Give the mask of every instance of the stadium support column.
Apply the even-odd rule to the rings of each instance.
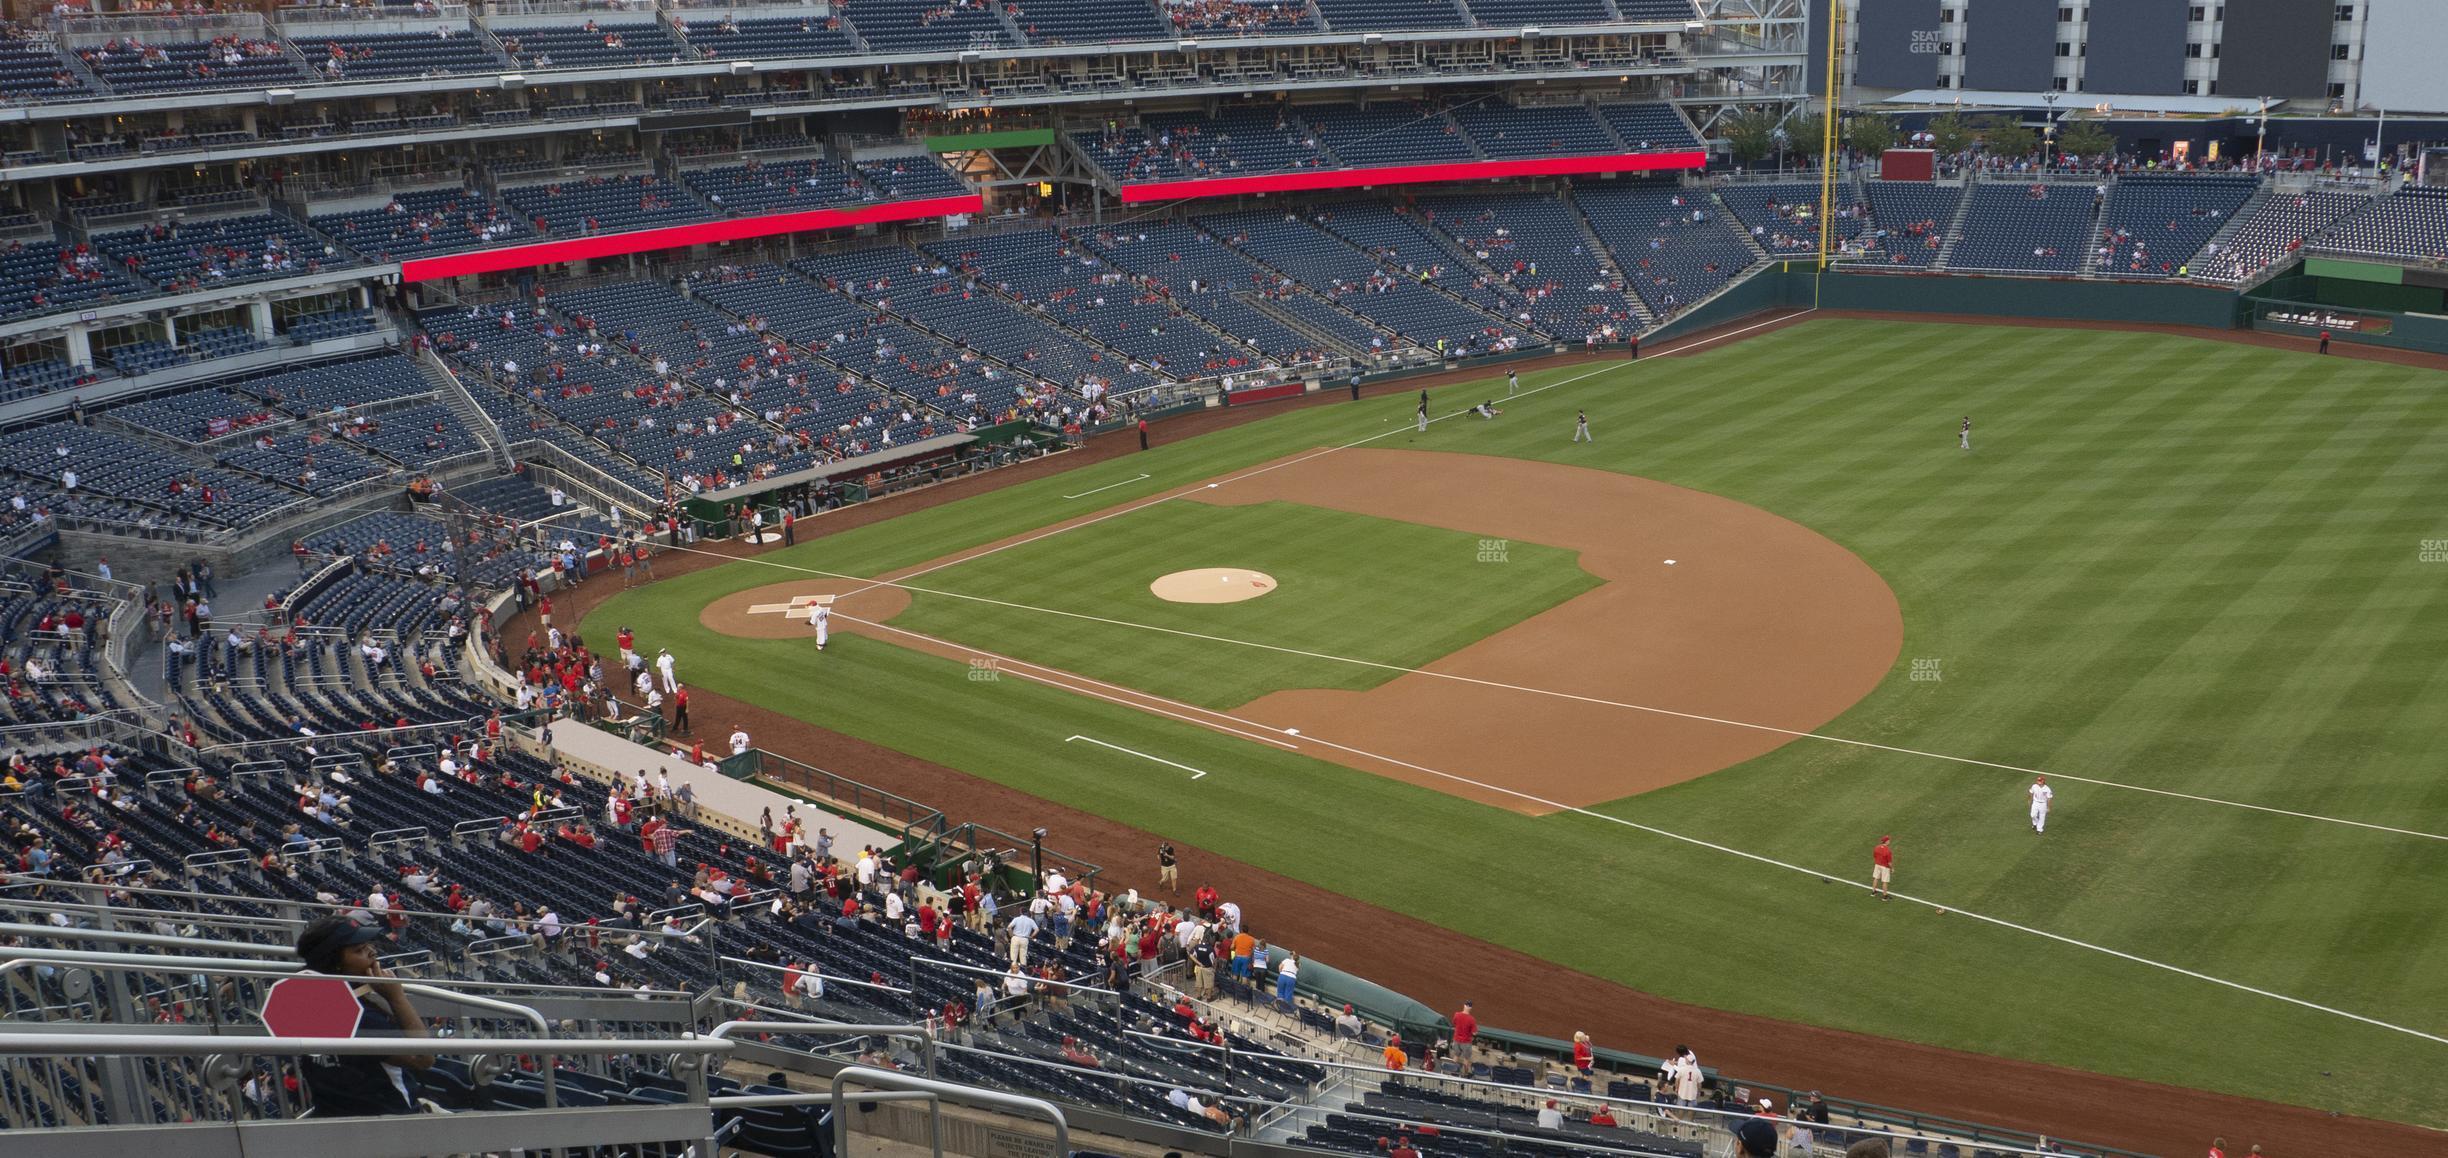
[[[65,335],[67,362],[70,366],[90,368],[93,364],[93,354],[90,339],[90,326],[79,324],[70,327]]]
[[[1044,877],[1042,845],[1047,831],[1044,827],[1036,827],[1031,832],[1032,878],[1032,888],[1041,888]]]
[[[269,301],[258,299],[249,304],[249,322],[251,331],[256,339],[268,343],[273,338],[275,326],[272,307]]]

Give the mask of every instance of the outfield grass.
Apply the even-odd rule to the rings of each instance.
[[[2433,766],[2448,732],[2448,563],[2420,562],[2424,539],[2448,539],[2448,376],[2398,367],[2153,335],[1819,320],[1692,358],[1644,361],[1511,403],[1502,423],[1443,423],[1417,445],[1618,469],[1739,499],[1809,526],[1860,553],[1898,592],[1908,637],[1895,674],[1824,733],[2434,833],[2448,832],[2448,781]],[[704,571],[609,601],[589,621],[632,623],[643,643],[672,646],[694,682],[1669,997],[1837,1027],[2436,1126],[2448,1126],[2448,1047],[2024,933],[1910,906],[1872,906],[1853,891],[1581,815],[1529,819],[1021,681],[971,685],[961,665],[858,638],[780,681],[749,642],[704,630],[695,615],[710,598],[777,579],[754,566]],[[2448,843],[2065,781],[2046,837],[2025,825],[2021,773],[1805,740],[1738,767],[1596,811],[1852,878],[1877,833],[1897,835],[1901,892],[2436,1034],[2448,1034]],[[823,570],[874,574],[1305,448],[1348,443],[1407,422],[1413,394],[1301,411],[763,556]],[[1525,894],[1502,874],[1417,874],[1461,830],[1489,848],[1538,848],[1543,861],[1587,866],[1574,888]],[[1079,732],[1219,771],[1194,784],[1134,758],[1062,744]],[[1046,619],[1080,651],[1152,646]],[[1590,920],[1589,896],[1642,897],[1638,921]],[[1404,818],[1364,848],[1344,838],[1357,815]],[[1956,451],[1953,430],[1967,411],[1976,418],[1975,453]],[[1473,383],[1439,392],[1440,410],[1487,394]],[[1582,406],[1600,442],[1565,441]],[[1912,660],[1938,660],[1939,681],[1909,680]],[[1059,496],[1153,474],[1078,503]],[[1531,376],[1531,387],[1589,372],[1575,367]]]
[[[1421,666],[1599,585],[1566,550],[1536,544],[1512,543],[1506,567],[1488,567],[1477,560],[1478,538],[1460,532],[1283,502],[1224,508],[1196,502],[1169,502],[945,568],[914,581],[924,589],[893,625],[1207,707],[1235,707],[1270,691],[1298,688],[1367,689],[1400,673],[1282,651],[1239,649],[1223,655],[1212,636],[1331,656],[1366,656],[1400,667]],[[1278,588],[1257,599],[1232,604],[1198,605],[1162,601],[1148,589],[1153,578],[1179,570],[1229,566],[1272,575]],[[1053,631],[1044,616],[1010,612],[1005,602],[1020,602],[1078,616]],[[1177,635],[1111,626],[1104,618],[1186,633]]]

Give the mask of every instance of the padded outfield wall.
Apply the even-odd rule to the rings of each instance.
[[[1818,276],[1807,264],[1791,263],[1760,272],[1658,330],[1649,341],[1668,339],[1719,326],[1768,309],[1817,307],[1827,309],[2082,321],[2136,322],[2232,329],[2241,324],[2243,299],[2232,290],[2186,284],[1961,275],[1834,272]]]

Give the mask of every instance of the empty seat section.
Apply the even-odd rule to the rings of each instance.
[[[1010,45],[1010,35],[988,0],[848,0],[839,8],[858,35],[876,52],[937,52]]]
[[[2420,261],[2448,260],[2448,189],[2410,185],[2374,200],[2330,229],[2319,241],[2322,248],[2369,255]]]
[[[1150,0],[1006,0],[1007,11],[1029,41],[1038,44],[1086,44],[1159,40],[1169,35],[1169,22],[1160,18]]]
[[[2294,260],[2307,243],[2371,202],[2366,194],[2312,191],[2292,194],[2274,194],[2246,213],[2215,252],[2205,252],[2195,264],[2195,277],[2231,282],[2245,281],[2275,264]]]
[[[1572,196],[1594,232],[1606,244],[1625,273],[1629,285],[1655,315],[1663,319],[1704,298],[1750,266],[1757,259],[1742,237],[1721,219],[1710,199],[1664,184],[1591,183],[1575,187]]]
[[[1681,113],[1672,105],[1659,102],[1600,104],[1596,112],[1633,151],[1666,151],[1699,149],[1702,144]]]
[[[1393,31],[1465,27],[1466,22],[1453,0],[1315,0],[1316,7],[1331,30],[1338,32]]]
[[[299,51],[316,71],[330,80],[356,80],[502,71],[508,62],[490,46],[483,34],[468,27],[458,27],[441,36],[434,33],[377,33],[307,38],[294,41]]]
[[[742,19],[727,17],[716,21],[690,20],[683,25],[684,34],[701,55],[717,59],[781,58],[848,56],[859,50],[837,16],[798,16],[782,18]]]
[[[2257,177],[2168,174],[2135,174],[2122,177],[2111,187],[2103,217],[2097,273],[2124,278],[2160,278],[2189,274],[2193,256],[2213,236],[2226,227],[2259,186]]]
[[[1484,154],[1491,158],[1536,158],[1562,156],[1615,154],[1622,150],[1613,136],[1584,105],[1518,107],[1496,101],[1483,101],[1456,106],[1452,114]]]
[[[522,215],[536,232],[556,237],[621,232],[709,220],[712,213],[683,189],[658,176],[634,175],[617,177],[591,177],[501,190],[502,201]]]
[[[1323,145],[1348,166],[1367,167],[1477,160],[1468,136],[1436,107],[1413,102],[1374,103],[1366,108],[1333,105],[1300,107],[1295,110],[1312,127]]]
[[[657,21],[586,21],[578,26],[548,25],[493,29],[495,35],[517,64],[530,67],[608,67],[695,59],[695,52],[675,39],[669,29]]]
[[[2073,273],[2081,267],[2092,234],[2096,198],[2091,185],[1990,183],[1975,186],[1961,224],[1961,234],[1947,256],[1948,269]]]

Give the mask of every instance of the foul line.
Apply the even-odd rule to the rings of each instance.
[[[999,607],[1357,666],[1687,720],[1959,764],[2056,778],[2061,780],[2393,834],[2447,842],[2448,835],[2188,793],[1851,738],[1552,689],[1531,687],[1457,673],[1406,667],[1400,665],[1025,604],[954,591],[910,586],[896,581],[889,584],[914,593],[934,595]]]
[[[1738,858],[1868,892],[1872,886],[1838,875],[1649,825],[1339,743],[1302,731],[1301,740],[1499,795],[1539,805],[1554,812],[1571,813]],[[1894,893],[1897,897],[1944,914],[1957,913],[1981,922],[2249,994],[2448,1046],[2446,1037],[2241,983],[2020,923],[1948,905],[1917,895]],[[1289,735],[1290,731],[1217,711],[1196,709],[1247,727]],[[953,649],[991,655],[966,645],[896,628],[886,628]],[[1129,705],[1166,715],[1174,715],[1145,705]],[[1173,763],[1141,753],[1130,752],[1163,763]],[[1104,686],[1117,687],[1084,677],[1075,677]]]
[[[1114,483],[1077,494],[1061,496],[1067,500],[1077,499],[1152,478],[1150,473],[1142,473],[1134,478]]]
[[[1065,742],[1083,741],[1116,751],[1125,753],[1192,773],[1192,780],[1203,778],[1208,772],[1196,768],[1125,747],[1082,735],[1068,736]]]

